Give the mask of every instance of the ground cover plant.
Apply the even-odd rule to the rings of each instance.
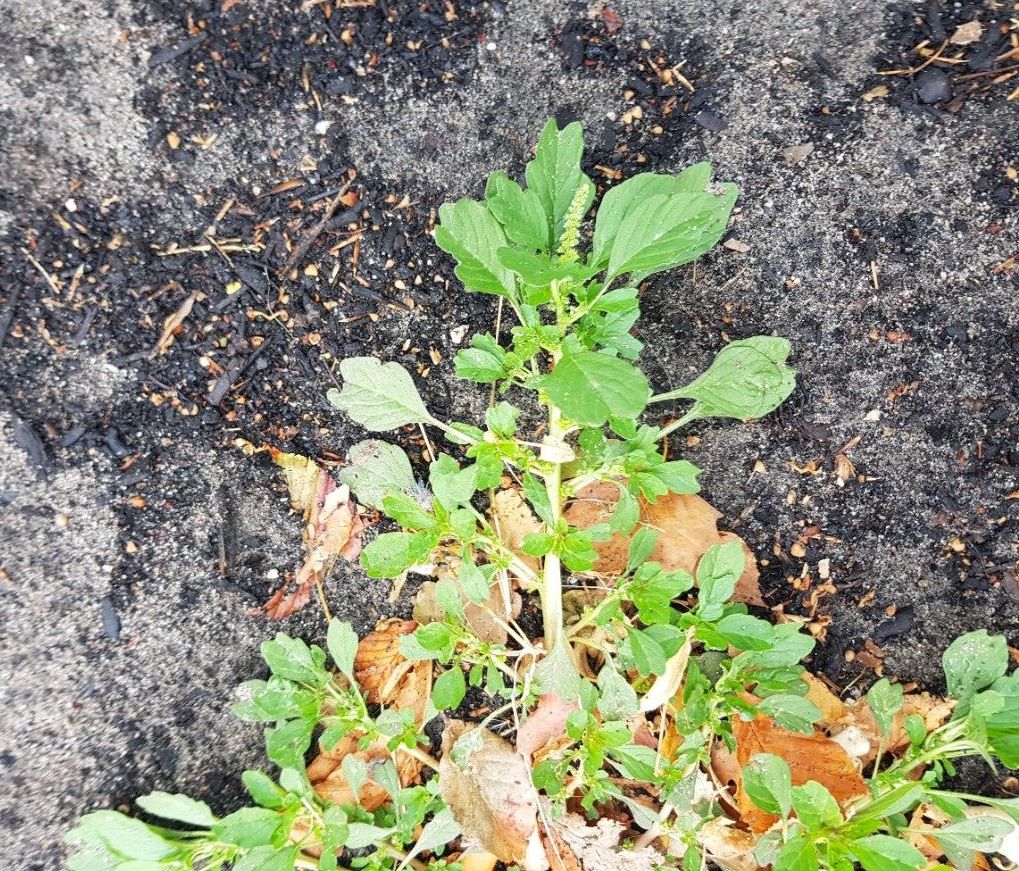
[[[158,791],[137,800],[148,821],[112,811],[91,812],[69,835],[72,869],[386,869],[463,867],[464,871],[489,871],[499,862],[529,870],[663,867],[745,869],[907,871],[941,863],[963,869],[1018,855],[1019,801],[953,791],[954,760],[975,755],[993,766],[1019,767],[1019,682],[1004,639],[976,631],[953,641],[943,655],[948,698],[912,693],[882,677],[855,703],[841,700],[803,666],[816,642],[795,619],[774,624],[749,612],[762,604],[753,556],[737,536],[717,529],[718,512],[698,495],[697,467],[667,454],[668,435],[701,417],[755,419],[775,409],[795,386],[786,340],[764,335],[729,343],[701,376],[677,390],[655,394],[636,363],[642,345],[629,333],[639,315],[638,286],[647,276],[691,262],[719,242],[738,194],[733,185],[713,184],[706,163],[675,176],[637,175],[604,193],[591,226],[595,184],[581,172],[581,128],[548,122],[521,185],[500,172],[489,177],[483,201],[463,200],[440,209],[435,242],[454,257],[465,290],[495,295],[512,328],[476,335],[456,357],[456,374],[491,396],[484,422],[441,421],[429,413],[406,369],[368,357],[343,360],[332,403],[369,432],[419,427],[431,454],[427,483],[418,481],[402,448],[373,438],[352,446],[338,480],[309,460],[276,452],[296,507],[304,513],[307,558],[283,613],[304,604],[337,557],[358,557],[369,578],[432,577],[417,592],[413,620],[386,622],[360,641],[349,625],[331,619],[323,648],[280,633],[261,648],[271,676],[242,685],[232,712],[266,727],[266,754],[278,771],[243,773],[253,804],[219,819],[204,802]],[[397,526],[360,545],[371,511],[381,512]],[[648,407],[667,415],[678,400],[683,414],[663,426],[641,421]],[[447,450],[434,450],[427,429],[441,433]],[[541,637],[527,628],[540,613]]]

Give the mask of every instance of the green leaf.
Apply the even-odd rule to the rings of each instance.
[[[856,858],[866,871],[914,871],[927,865],[927,859],[916,849],[899,838],[881,834],[876,834],[853,841],[849,846]]]
[[[455,373],[457,377],[479,383],[491,383],[506,377],[506,352],[490,334],[475,334],[472,338],[470,348],[459,350],[455,357]]]
[[[365,823],[351,822],[349,826],[349,832],[345,845],[346,849],[356,850],[377,845],[394,833],[394,828],[387,828]]]
[[[903,706],[903,687],[899,684],[892,684],[887,678],[883,678],[871,686],[866,695],[866,702],[874,717],[881,735],[887,738],[891,732],[894,716]]]
[[[330,389],[327,394],[329,401],[366,429],[373,431],[393,430],[408,424],[425,423],[431,419],[409,373],[396,362],[382,363],[374,357],[345,358],[340,364],[340,372],[344,382],[342,390]]]
[[[548,533],[538,532],[525,533],[521,546],[521,550],[526,554],[537,557],[544,556],[552,551],[556,540],[554,535]]]
[[[639,704],[636,692],[626,679],[618,673],[611,664],[605,663],[598,675],[598,683],[600,690],[600,695],[597,704],[598,709],[605,721],[622,720],[637,713],[639,709]]]
[[[327,631],[327,648],[334,662],[341,672],[352,681],[354,680],[354,661],[358,646],[358,637],[348,622],[342,622],[333,617],[329,623]]]
[[[549,120],[543,129],[536,150],[535,158],[526,165],[525,173],[528,189],[537,195],[545,214],[552,248],[557,246],[563,234],[565,217],[579,189],[583,187],[585,200],[583,214],[589,208],[595,193],[595,185],[581,170],[580,163],[583,152],[583,135],[581,125],[576,122],[569,124],[560,132],[554,120]]]
[[[745,559],[742,543],[738,540],[712,545],[702,556],[697,566],[696,577],[699,586],[697,613],[705,620],[716,620],[721,616],[723,605],[732,597],[737,582],[744,569]]]
[[[425,532],[412,533],[406,532],[393,532],[380,535],[370,542],[361,554],[360,561],[368,576],[374,578],[391,578],[396,577],[409,568],[426,560],[436,544],[434,537]]]
[[[337,854],[343,846],[349,834],[347,814],[343,809],[332,804],[326,808],[323,814],[322,853],[319,863],[319,871],[335,871],[338,865]]]
[[[923,717],[918,714],[909,714],[904,717],[903,725],[913,747],[919,747],[925,739],[927,734],[926,724]]]
[[[582,679],[578,673],[568,646],[563,642],[558,645],[537,663],[534,676],[538,694],[553,693],[566,703],[579,697]]]
[[[369,781],[369,772],[365,762],[353,754],[349,754],[341,761],[341,770],[344,779],[359,803],[361,788]]]
[[[256,680],[248,681],[238,687],[237,692],[238,701],[231,707],[232,713],[241,719],[251,722],[269,722],[297,717],[310,718],[317,716],[323,695],[321,691],[305,689],[292,681],[274,676],[267,681]]]
[[[833,828],[839,826],[843,819],[838,802],[824,786],[814,781],[809,781],[792,789],[792,804],[798,818],[810,831],[817,831],[823,828]]]
[[[765,650],[771,647],[774,639],[774,629],[770,623],[747,614],[734,613],[723,618],[714,626],[715,630],[730,644],[742,650]]]
[[[199,801],[182,794],[172,794],[160,791],[156,791],[140,797],[135,802],[146,812],[164,819],[182,822],[201,828],[208,828],[216,824],[217,818],[205,802]]]
[[[449,808],[444,808],[437,813],[432,818],[423,828],[415,843],[414,852],[433,851],[448,844],[460,835],[462,830]]]
[[[269,808],[277,808],[282,806],[282,790],[268,775],[259,770],[245,770],[242,775],[242,781],[249,794],[258,805]]]
[[[485,205],[469,199],[463,199],[453,203],[446,203],[439,208],[439,224],[435,229],[435,241],[440,248],[454,257],[458,264],[454,272],[469,291],[487,293],[515,299],[515,280],[512,272],[499,262],[496,252],[507,245],[506,235],[499,222]]]
[[[78,825],[68,833],[64,840],[68,843],[100,844],[116,857],[152,861],[158,861],[171,856],[176,852],[176,847],[140,821],[114,811],[103,810],[90,813],[81,818]],[[104,868],[118,866],[100,866]]]
[[[631,627],[627,627],[627,635],[624,643],[639,673],[643,677],[654,675],[660,675],[665,672],[668,656],[657,639],[645,631]]]
[[[315,720],[292,720],[274,729],[267,729],[265,733],[267,757],[281,768],[304,768],[304,759],[311,742],[311,736],[315,726]]]
[[[628,210],[612,241],[608,256],[606,281],[628,273],[635,275],[634,283],[653,273],[691,262],[713,247],[725,231],[730,213],[738,195],[738,189],[733,185],[722,185],[720,194],[683,192],[670,195],[656,194],[643,198]]]
[[[281,824],[280,814],[269,808],[249,807],[238,810],[219,821],[212,830],[214,839],[249,849],[271,844]]]
[[[523,190],[520,185],[502,172],[495,172],[489,176],[486,184],[485,198],[488,208],[502,226],[508,239],[526,249],[548,251],[551,247],[548,222],[539,196],[532,190]]]
[[[948,858],[956,868],[968,868],[972,866],[974,852],[993,853],[998,851],[1004,838],[1016,828],[1014,824],[999,817],[986,815],[982,816],[973,815],[937,829],[932,832]]]
[[[459,664],[454,663],[451,667],[440,675],[434,682],[432,693],[432,700],[439,711],[458,708],[466,694],[466,683],[463,672]]]
[[[478,469],[476,465],[469,465],[463,468],[448,454],[441,454],[429,466],[429,483],[439,503],[448,510],[468,504],[478,488]]]
[[[405,530],[410,531],[434,531],[438,525],[435,516],[428,511],[414,498],[406,493],[385,495],[382,500],[382,510]]]
[[[262,642],[260,649],[263,657],[273,674],[278,677],[314,686],[321,686],[328,682],[330,673],[324,668],[325,654],[319,647],[309,647],[303,640],[290,637],[282,633],[277,633],[274,640]]]
[[[808,838],[806,834],[799,832],[787,840],[779,849],[771,865],[773,871],[816,871],[819,867],[819,859],[817,849],[812,840]]]
[[[656,547],[660,533],[656,528],[642,526],[631,538],[628,547],[626,572],[631,573],[648,560]]]
[[[463,555],[461,562],[458,578],[460,586],[465,596],[473,603],[480,604],[487,602],[490,595],[489,579],[467,554]]]
[[[702,470],[686,460],[665,462],[648,470],[648,473],[659,479],[667,488],[669,492],[681,494],[690,494],[699,492],[701,488],[696,478]]]
[[[791,773],[788,763],[780,757],[765,752],[753,755],[748,764],[743,767],[743,787],[753,804],[763,811],[783,817],[787,817],[792,808],[792,788]]]
[[[912,808],[924,798],[924,789],[919,783],[906,783],[892,789],[877,799],[854,807],[851,816],[852,822],[885,819],[896,814],[902,813]]]
[[[516,430],[520,410],[508,402],[502,401],[487,409],[486,414],[486,422],[489,429],[499,438],[506,439],[512,438]]]
[[[523,493],[540,519],[550,526],[554,526],[554,520],[550,500],[546,489],[542,481],[528,471],[523,475],[522,482]]]
[[[1008,664],[1008,653],[1006,639],[1002,636],[990,636],[984,628],[960,636],[951,643],[943,655],[943,665],[947,681],[948,695],[966,704],[974,693],[989,686],[1005,674]]]
[[[641,173],[622,182],[606,192],[599,205],[595,226],[592,260],[597,263],[606,265],[616,237],[622,227],[636,208],[650,197],[660,195],[670,197],[677,194],[686,193],[695,196],[705,194],[710,178],[711,169],[709,163],[703,162],[689,167],[677,176],[672,176],[649,173]]]
[[[647,783],[655,782],[656,776],[656,766],[660,761],[658,753],[652,748],[642,745],[628,743],[620,747],[612,748],[609,754],[620,766],[625,776],[637,781]],[[628,738],[629,734],[624,731],[624,735]]]
[[[813,724],[821,719],[821,712],[813,702],[802,696],[784,693],[767,696],[758,707],[761,712],[771,717],[779,726],[794,731],[809,734],[813,732]]]
[[[651,393],[646,379],[640,371],[626,361],[590,351],[567,353],[542,380],[541,386],[566,417],[583,426],[601,426],[612,416],[627,418],[637,417],[644,409]]]
[[[376,439],[370,439],[359,442],[350,448],[347,455],[349,466],[340,470],[338,477],[341,484],[347,485],[361,503],[376,508],[382,508],[382,500],[385,495],[407,492],[414,488],[415,482],[410,462],[406,454],[401,448]]]
[[[790,343],[785,339],[766,336],[759,336],[732,342],[720,351],[707,371],[690,384],[682,388],[654,396],[651,401],[657,402],[680,398],[695,400],[693,412],[697,417],[726,417],[744,420],[761,418],[777,408],[790,394],[795,386],[795,371],[784,363],[790,352]]]
[[[261,846],[252,850],[239,859],[233,866],[233,871],[292,871],[300,849],[297,845],[283,847]]]

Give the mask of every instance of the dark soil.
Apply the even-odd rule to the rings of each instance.
[[[266,455],[245,455],[240,439],[335,461],[363,434],[335,415],[323,397],[340,358],[371,353],[407,366],[436,416],[472,420],[485,395],[452,380],[452,358],[465,335],[493,328],[493,301],[465,296],[429,235],[437,206],[450,196],[477,195],[488,170],[520,172],[545,117],[585,122],[588,171],[603,188],[638,171],[672,172],[703,158],[744,191],[730,236],[751,250],[718,249],[693,267],[650,281],[642,292],[643,365],[658,388],[676,387],[698,372],[727,340],[771,331],[792,339],[800,385],[780,412],[756,424],[704,423],[675,438],[671,448],[704,468],[705,493],[760,556],[766,597],[778,613],[809,616],[820,640],[813,668],[855,694],[879,671],[940,690],[939,654],[956,633],[984,625],[1019,644],[1019,378],[1018,103],[1004,54],[1016,36],[982,4],[759,2],[560,4],[381,3],[363,9],[292,3],[138,3],[85,0],[44,11],[23,0],[1,29],[0,130],[0,654],[0,767],[9,782],[1,807],[9,869],[51,869],[62,854],[58,839],[83,810],[122,803],[151,788],[187,791],[226,809],[239,795],[237,775],[262,759],[258,733],[228,715],[232,687],[259,672],[258,643],[278,629],[316,639],[324,627],[314,607],[278,626],[250,614],[298,563],[301,531]],[[388,587],[342,565],[327,585],[333,611],[363,629],[408,605],[388,602]],[[964,60],[895,77],[877,73],[921,65],[917,43],[939,44],[973,18],[985,25],[980,42],[950,48]],[[299,261],[292,260],[350,176],[358,200],[340,204]],[[165,352],[156,349],[165,319],[193,297],[193,306]],[[420,461],[414,433],[399,440]]]

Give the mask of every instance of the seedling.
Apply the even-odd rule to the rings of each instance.
[[[581,128],[548,122],[522,186],[501,172],[489,177],[483,198],[442,206],[434,239],[453,259],[465,290],[494,295],[516,321],[507,333],[479,333],[455,356],[456,375],[492,391],[484,421],[442,421],[428,410],[406,369],[368,357],[341,361],[342,389],[330,391],[329,400],[369,432],[437,428],[450,446],[431,455],[425,487],[400,447],[372,439],[356,444],[340,477],[362,504],[379,509],[400,528],[379,534],[365,546],[360,562],[369,578],[398,578],[411,571],[439,578],[418,595],[416,628],[399,638],[399,663],[371,704],[354,661],[359,642],[349,626],[331,620],[326,641],[336,672],[327,669],[325,651],[281,634],[262,648],[272,676],[243,685],[234,713],[272,726],[266,732],[268,758],[282,769],[277,783],[261,772],[244,773],[256,805],[219,820],[199,801],[156,793],[138,801],[144,812],[190,826],[180,832],[105,811],[86,816],[70,838],[86,847],[70,861],[72,869],[254,869],[443,867],[472,843],[503,863],[539,871],[573,851],[582,865],[606,863],[584,853],[584,818],[626,819],[631,838],[609,849],[633,850],[647,866],[743,868],[748,862],[782,871],[917,870],[929,860],[914,844],[926,837],[929,852],[968,870],[975,853],[1001,850],[1019,821],[1016,803],[940,789],[955,760],[968,755],[1019,766],[1019,678],[1008,674],[1005,640],[974,632],[954,642],[944,656],[949,695],[942,716],[919,714],[900,687],[882,679],[866,695],[874,741],[862,734],[862,708],[833,720],[838,703],[804,671],[815,642],[795,621],[774,625],[750,613],[740,585],[748,566],[743,544],[717,535],[686,568],[662,562],[664,533],[649,520],[651,510],[697,493],[699,468],[665,453],[668,435],[690,422],[709,417],[756,419],[775,409],[795,387],[786,340],[763,335],[729,343],[702,375],[682,388],[656,394],[636,364],[642,344],[630,334],[639,314],[638,287],[647,277],[694,261],[720,240],[738,193],[733,185],[712,183],[707,163],[673,176],[641,174],[607,191],[590,223],[596,185],[581,170]],[[448,721],[474,686],[492,700],[470,727]],[[542,638],[531,638],[518,620],[513,600],[521,594],[541,610]],[[393,689],[410,673],[436,676],[431,690],[407,702]],[[831,732],[858,730],[869,753],[853,754],[815,727],[822,722]],[[423,727],[438,716],[449,722],[440,760],[432,757]],[[331,757],[340,792],[322,789],[317,762]],[[941,815],[939,827],[923,827],[916,810],[930,807]],[[608,570],[602,553],[613,543],[626,555]],[[718,758],[727,751],[737,760],[725,782]],[[587,500],[602,506],[594,519],[574,509]],[[306,755],[314,742],[322,754],[305,773]],[[663,425],[677,400],[688,403],[678,417]],[[439,775],[414,782],[422,765]],[[726,827],[726,812],[750,831]]]

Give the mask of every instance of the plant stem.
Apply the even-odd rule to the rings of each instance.
[[[680,418],[663,428],[658,438],[665,438],[677,429],[698,418],[697,405]]]
[[[563,637],[563,614],[561,564],[559,554],[549,553],[544,556],[543,569],[542,600],[544,640],[546,650],[550,652],[559,644]],[[562,472],[560,463],[554,463],[552,469],[545,477],[544,481],[550,505],[553,531],[561,516],[561,486]],[[550,401],[549,406],[549,435],[552,442],[562,437],[561,411]],[[555,363],[560,355],[554,355]]]

